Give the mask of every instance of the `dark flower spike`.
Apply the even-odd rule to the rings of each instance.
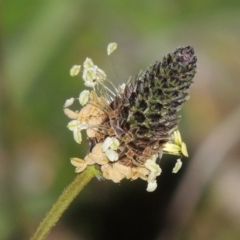
[[[189,99],[189,88],[193,82],[193,78],[196,72],[196,64],[197,60],[193,48],[189,47],[181,47],[163,57],[162,63],[157,61],[145,71],[141,71],[135,79],[121,85],[115,93],[105,86],[104,82],[107,78],[105,72],[96,66],[90,58],[87,58],[83,65],[83,78],[86,86],[93,88],[93,91],[84,90],[79,97],[80,104],[85,106],[78,112],[74,112],[67,108],[74,102],[73,98],[67,100],[64,106],[64,111],[66,115],[73,119],[68,125],[69,129],[73,132],[75,140],[81,144],[81,130],[86,129],[89,143],[90,143],[90,151],[84,159],[75,158],[71,159],[71,163],[76,167],[76,172],[82,172],[89,165],[97,164],[105,179],[110,179],[115,182],[119,182],[124,178],[135,180],[135,179],[140,178],[148,182],[147,191],[153,191],[157,188],[156,177],[162,172],[159,166],[156,162],[157,158],[161,158],[162,154],[171,154],[181,156],[188,156],[186,146],[184,142],[182,142],[180,133],[177,129],[180,118],[176,113],[181,109],[184,102]],[[118,47],[115,43],[110,43],[108,49],[108,56]],[[72,76],[76,76],[82,67],[75,65],[71,71]],[[181,159],[178,159],[173,171],[174,174],[179,170],[182,164]]]

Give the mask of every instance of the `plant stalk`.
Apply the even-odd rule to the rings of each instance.
[[[93,166],[88,166],[82,173],[77,175],[70,185],[65,189],[58,199],[39,226],[32,238],[29,240],[43,240],[54,226],[59,219],[70,204],[74,199],[81,191],[93,177],[98,175],[100,174],[98,170]]]

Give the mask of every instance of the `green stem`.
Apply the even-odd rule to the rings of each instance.
[[[63,213],[74,199],[89,181],[95,176],[99,174],[99,171],[94,167],[96,166],[89,166],[80,174],[78,174],[71,184],[65,189],[58,199],[39,226],[37,230],[31,240],[43,240],[47,235],[51,229],[56,223]]]

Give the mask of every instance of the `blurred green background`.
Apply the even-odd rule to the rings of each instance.
[[[62,106],[67,98],[77,97],[84,87],[80,78],[70,78],[69,73],[70,67],[75,64],[82,64],[86,57],[91,57],[96,64],[105,71],[110,79],[117,84],[124,82],[129,78],[177,47],[191,45],[198,56],[198,72],[191,90],[191,99],[184,105],[180,127],[183,138],[187,144],[190,158],[184,159],[184,167],[177,176],[171,173],[176,157],[164,157],[161,163],[163,173],[158,179],[158,189],[153,193],[146,193],[146,183],[140,180],[132,182],[124,181],[120,184],[94,179],[73,203],[48,236],[48,240],[62,239],[76,240],[145,239],[152,240],[179,239],[210,240],[240,239],[240,99],[239,95],[240,83],[240,0],[181,0],[151,0],[147,1],[73,0],[11,1],[3,0],[0,4],[0,175],[0,239],[13,240],[29,239],[42,219],[65,187],[75,178],[74,169],[69,160],[72,157],[83,157],[88,149],[87,144],[78,145],[74,141],[71,133],[66,127],[69,120],[63,113]],[[111,56],[116,69],[106,55],[106,45],[114,41],[119,44],[118,50]]]

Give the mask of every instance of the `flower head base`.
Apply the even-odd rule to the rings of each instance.
[[[189,97],[189,88],[192,83],[196,70],[196,57],[191,47],[184,48],[179,48],[175,51],[165,56],[161,62],[157,62],[147,70],[141,73],[133,80],[121,85],[118,90],[112,91],[103,84],[107,77],[103,70],[99,69],[90,58],[87,58],[83,64],[83,74],[82,76],[86,86],[94,88],[92,91],[85,90],[80,94],[79,99],[80,104],[84,107],[78,112],[74,112],[67,108],[64,109],[65,114],[73,120],[68,124],[68,128],[73,132],[74,138],[77,143],[82,143],[81,131],[86,130],[90,147],[90,151],[84,159],[72,158],[71,162],[76,168],[76,172],[84,171],[87,165],[91,165],[95,164],[101,170],[103,177],[117,183],[124,178],[134,180],[140,178],[148,182],[147,191],[151,192],[155,190],[157,186],[156,178],[161,174],[161,169],[156,160],[164,154],[171,154],[181,156],[188,156],[185,143],[182,141],[180,133],[176,128],[180,119],[177,115],[183,104]],[[181,168],[182,163],[179,158],[172,172],[175,173]],[[108,53],[110,54],[115,50],[117,45],[114,43],[108,46]],[[71,99],[65,103],[67,107],[73,103]]]

